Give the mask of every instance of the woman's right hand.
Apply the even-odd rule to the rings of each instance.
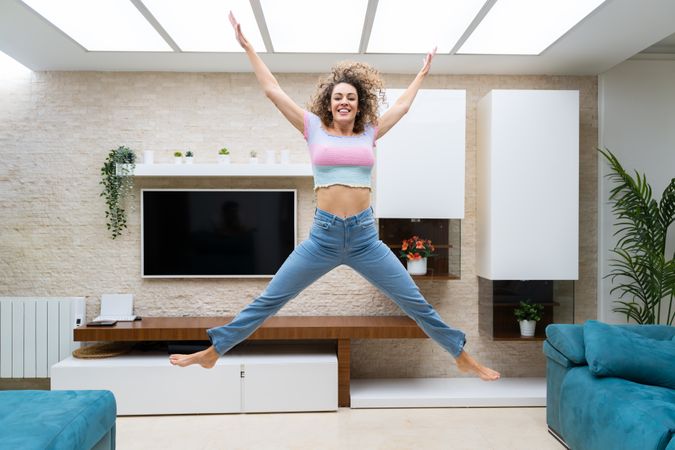
[[[228,16],[229,20],[233,27],[235,31],[235,36],[240,45],[246,50],[250,48],[250,44],[248,40],[244,36],[241,30],[241,25],[237,21],[231,10]]]

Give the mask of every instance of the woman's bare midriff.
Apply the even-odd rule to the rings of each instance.
[[[371,192],[369,188],[353,187],[342,185],[330,185],[332,186],[318,188],[316,192],[317,200],[317,207],[322,210],[329,212],[339,217],[344,218],[354,215],[366,209],[370,206],[370,196]]]

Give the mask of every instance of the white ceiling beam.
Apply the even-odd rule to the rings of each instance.
[[[141,0],[130,0],[131,2],[151,25],[160,35],[175,52],[182,52],[181,48],[177,44],[171,37],[168,33],[161,25],[153,15],[142,2]]]
[[[483,6],[474,19],[470,24],[451,50],[448,54],[455,54],[473,32],[487,14],[497,1],[498,0],[488,0]]]
[[[267,25],[262,7],[259,0],[250,0],[250,4],[254,15],[267,52],[268,53],[273,53],[274,49]]]
[[[378,0],[369,0],[368,5],[366,11],[364,23],[360,42],[359,47],[359,53],[363,54],[366,52],[376,13],[377,10]]]

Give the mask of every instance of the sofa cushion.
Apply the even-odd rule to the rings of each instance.
[[[675,342],[671,340],[651,339],[617,326],[611,325],[596,321],[589,321],[584,324],[584,338],[586,357],[591,372],[596,376],[613,377],[619,377],[640,383],[671,388],[675,390]]]
[[[670,449],[675,431],[675,391],[662,387],[645,385],[619,378],[598,378],[591,374],[588,366],[578,366],[570,369],[562,384],[559,407],[560,431],[567,444],[575,450],[617,449],[656,450]]]
[[[116,403],[113,394],[109,391],[0,391],[0,422],[1,438],[0,447],[25,450],[32,449],[90,449],[113,428],[116,418]]]

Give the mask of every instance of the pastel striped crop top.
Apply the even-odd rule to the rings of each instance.
[[[362,134],[353,136],[338,136],[329,134],[321,125],[321,121],[318,116],[310,112],[305,111],[304,118],[304,136],[308,144],[314,177],[314,191],[319,188],[337,184],[353,187],[365,187],[371,189],[371,174],[375,159],[374,154],[375,141],[377,134],[377,127],[367,124]]]

